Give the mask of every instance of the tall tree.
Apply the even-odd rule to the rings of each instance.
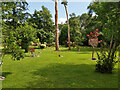
[[[96,66],[96,70],[103,73],[111,73],[113,69],[116,62],[116,56],[117,48],[120,44],[120,24],[119,26],[120,22],[120,13],[119,15],[120,9],[120,2],[94,2],[90,4],[88,8],[90,9],[90,13],[92,13],[94,11],[98,16],[98,18],[97,18],[102,24],[103,25],[102,30],[105,40],[107,40],[108,45],[107,48],[108,46],[107,50],[108,49],[106,53],[105,51],[100,53],[99,55],[98,53],[98,59],[99,59],[97,64]]]
[[[68,2],[65,0],[63,0],[61,4],[64,4],[65,9],[67,17],[67,21],[68,33],[68,42],[69,50],[71,50],[70,40],[70,36],[69,27],[69,21],[68,17],[67,4]]]
[[[53,24],[54,24],[52,20],[52,16],[49,10],[47,9],[49,8],[47,8],[43,6],[42,5],[42,10],[39,11],[35,10],[33,16],[32,14],[31,18],[28,19],[29,24],[30,23],[34,23],[34,25],[33,25],[37,30],[37,36],[39,39],[41,43],[48,42],[46,43],[51,43],[52,40],[49,39],[53,37],[52,36],[54,33],[54,28]]]
[[[55,0],[55,26],[56,38],[55,37],[56,41],[56,51],[59,51],[59,46],[58,33],[58,11],[57,4],[57,0]]]
[[[5,55],[7,51],[11,52],[12,57],[15,59],[19,60],[19,59],[24,57],[23,54],[22,50],[20,48],[16,42],[19,39],[16,36],[16,28],[18,27],[25,22],[26,18],[26,13],[23,12],[27,10],[27,7],[28,3],[22,0],[14,0],[14,2],[3,2],[1,3],[2,9],[2,40],[3,38],[2,43],[4,47],[3,53],[3,57]]]
[[[73,13],[71,14],[70,15],[70,20],[69,18],[71,32],[71,37],[73,37],[74,41],[75,42],[79,42],[78,38],[79,40],[81,37],[80,24],[79,16],[77,16]]]

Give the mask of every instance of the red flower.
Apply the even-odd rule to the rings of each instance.
[[[96,34],[96,30],[92,33]]]
[[[15,42],[18,43],[18,41]]]
[[[35,49],[34,48],[30,48],[31,51],[34,52],[35,52]]]
[[[90,31],[90,35],[93,35],[92,31],[91,33]]]
[[[97,42],[100,43],[100,41]]]
[[[92,37],[89,37],[89,39],[92,39]]]
[[[98,38],[96,37],[94,38],[98,40]]]
[[[99,36],[99,33],[95,34],[98,36]]]
[[[97,32],[100,30],[96,29],[96,33]]]
[[[89,37],[91,35],[86,35]]]
[[[100,43],[103,41],[101,40],[99,41],[97,42]]]

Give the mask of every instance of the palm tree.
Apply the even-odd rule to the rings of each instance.
[[[57,0],[55,0],[55,26],[56,38],[55,37],[56,41],[56,51],[59,51],[59,46],[58,33],[58,13],[57,4]]]
[[[71,50],[70,42],[70,38],[69,25],[69,21],[68,17],[67,4],[68,2],[65,0],[63,0],[61,4],[64,4],[65,9],[67,17],[67,21],[68,31],[68,42],[69,50]]]

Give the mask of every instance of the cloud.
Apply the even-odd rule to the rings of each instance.
[[[63,24],[67,21],[67,18],[59,18],[58,24],[64,23]]]

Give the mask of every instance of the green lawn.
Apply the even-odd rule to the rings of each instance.
[[[82,48],[80,52],[72,50],[71,51],[67,51],[67,48],[65,48],[61,47],[59,52],[53,50],[56,48],[51,47],[44,49],[43,50],[37,49],[36,50],[36,55],[40,55],[40,57],[26,57],[22,60],[18,61],[14,61],[10,59],[12,58],[8,55],[5,56],[2,68],[3,72],[3,76],[7,77],[3,80],[2,87],[5,88],[117,88],[118,86],[118,77],[117,66],[116,64],[116,68],[113,72],[113,74],[103,74],[95,72],[95,67],[96,61],[90,60],[89,60],[91,57],[91,49],[89,48]],[[63,56],[64,57],[58,57],[59,54]],[[39,50],[42,52],[40,53],[38,53]],[[28,56],[31,53],[27,53]]]

